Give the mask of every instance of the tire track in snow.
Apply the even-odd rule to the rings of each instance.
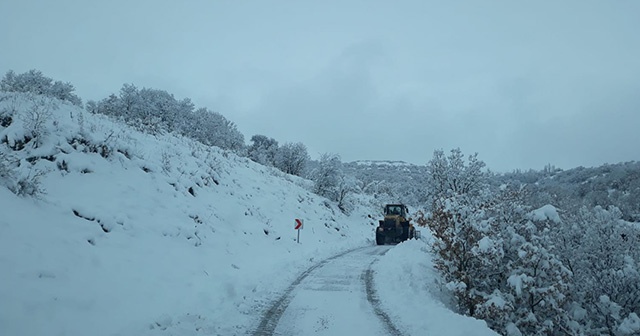
[[[322,261],[306,270],[297,278],[292,283],[285,291],[282,296],[273,303],[264,315],[257,329],[253,334],[255,336],[272,336],[277,326],[280,319],[291,301],[291,294],[296,287],[313,271],[323,266],[330,261],[334,260],[355,251],[366,248],[367,247],[360,247],[358,248],[352,249],[333,256]]]
[[[373,308],[375,313],[380,320],[386,328],[389,335],[398,336],[403,336],[402,332],[397,328],[387,313],[382,309],[379,298],[375,289],[374,284],[373,277],[374,273],[371,267],[378,260],[373,260],[370,264],[368,268],[363,273],[362,278],[364,282],[367,297],[367,301],[370,303]],[[382,252],[380,255],[384,255],[388,250]]]
[[[353,249],[346,251],[321,261],[315,265],[306,270],[296,278],[278,299],[273,302],[262,316],[260,323],[253,333],[254,336],[270,336],[275,335],[277,330],[280,334],[282,326],[279,326],[280,321],[292,302],[298,300],[297,295],[301,294],[298,290],[305,279],[314,271],[324,266],[329,262],[355,252],[370,248],[373,248],[368,246]],[[359,276],[355,276],[353,285],[362,289],[363,296],[372,308],[372,318],[379,320],[387,335],[401,336],[403,334],[399,330],[392,322],[390,318],[382,309],[375,289],[373,280],[374,272],[370,269],[376,260],[373,260]],[[388,248],[383,250],[373,250],[366,254],[372,256],[381,256],[388,252]],[[295,307],[300,310],[299,301]]]

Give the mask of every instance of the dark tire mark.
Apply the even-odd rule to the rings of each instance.
[[[371,305],[375,313],[387,330],[388,335],[399,336],[403,335],[401,331],[396,327],[389,316],[381,307],[380,301],[376,291],[374,287],[374,283],[373,278],[374,273],[371,267],[376,261],[375,259],[369,266],[366,271],[363,272],[362,278],[364,282],[366,292],[367,300]],[[380,255],[384,255],[388,250],[380,254]]]
[[[322,261],[306,270],[296,278],[280,297],[279,299],[274,302],[264,314],[258,327],[252,335],[257,336],[271,336],[277,327],[280,319],[285,311],[291,300],[291,294],[296,287],[312,272],[318,268],[333,260],[360,249],[369,248],[368,247],[361,247],[349,250],[333,256]]]

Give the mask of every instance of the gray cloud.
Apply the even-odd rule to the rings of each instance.
[[[135,1],[90,2],[69,0],[49,1],[6,1],[0,2],[0,31],[7,32],[0,35],[0,70],[25,71],[34,67],[54,78],[73,82],[84,99],[98,99],[118,90],[123,83],[164,89],[220,112],[237,123],[246,136],[264,134],[282,141],[304,141],[314,156],[321,152],[338,152],[344,160],[385,159],[425,163],[434,149],[461,147],[466,154],[478,151],[492,169],[540,168],[549,163],[565,168],[640,159],[638,144],[640,55],[639,1],[539,1],[528,3],[495,0],[490,2],[374,1],[309,2],[275,1],[211,2]]]

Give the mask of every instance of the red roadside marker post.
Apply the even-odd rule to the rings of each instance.
[[[295,224],[294,229],[297,230],[297,242],[300,243],[300,231],[303,227],[303,220],[301,219],[297,219],[296,217],[295,222]]]

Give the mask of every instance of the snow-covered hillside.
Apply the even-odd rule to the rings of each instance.
[[[351,248],[372,244],[373,228],[369,215],[378,211],[362,202],[348,217],[325,199],[309,192],[311,182],[260,165],[231,153],[172,135],[152,135],[141,133],[101,115],[93,115],[73,105],[39,96],[2,93],[0,104],[0,184],[0,335],[245,335],[253,328],[266,304],[278,296],[302,271],[320,260]],[[295,217],[305,220],[298,244],[293,226]],[[473,319],[458,317],[465,321],[478,322]]]

